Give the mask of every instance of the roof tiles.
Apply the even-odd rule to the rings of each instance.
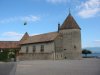
[[[0,47],[1,49],[10,48],[19,48],[20,46],[19,45],[19,41],[0,41]]]
[[[20,44],[24,44],[35,43],[40,43],[53,41],[57,36],[59,34],[56,32],[53,32],[49,33],[43,34],[32,36],[31,36],[26,40],[22,43]]]
[[[70,12],[68,16],[69,17],[67,17],[60,28],[60,30],[67,29],[80,29],[79,25],[77,23],[71,15]]]

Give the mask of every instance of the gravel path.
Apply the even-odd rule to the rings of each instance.
[[[100,59],[85,59],[81,60],[55,60],[57,61],[49,60],[40,60],[28,61],[24,61],[18,62],[17,66],[16,75],[100,75]]]

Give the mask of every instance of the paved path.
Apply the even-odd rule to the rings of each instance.
[[[81,60],[59,60],[55,61],[51,60],[40,60],[28,61],[24,61],[18,62],[16,73],[16,75],[100,75],[100,59],[85,59]]]
[[[15,75],[16,65],[16,63],[12,62],[0,62],[0,75]]]

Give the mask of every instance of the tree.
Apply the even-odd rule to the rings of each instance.
[[[85,57],[87,57],[87,54],[92,54],[92,52],[90,50],[84,49],[82,50],[82,54],[85,54]]]
[[[16,49],[9,49],[9,56],[8,54],[9,59],[12,59],[13,58],[15,62],[16,60],[16,53],[17,53]]]
[[[0,49],[0,61],[9,61],[13,58],[15,62],[16,60],[16,56],[17,50],[15,49],[2,49],[4,50]]]
[[[7,61],[8,59],[8,55],[9,51],[5,49],[5,50],[0,51],[0,61]]]

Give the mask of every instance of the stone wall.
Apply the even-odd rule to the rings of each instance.
[[[22,55],[19,55],[19,59],[22,60],[32,60],[37,59],[35,60],[42,59],[46,59],[44,60],[49,59],[57,59],[55,60],[64,59],[80,59],[81,57],[81,34],[80,29],[69,29],[65,30],[60,30],[58,37],[56,37],[56,39],[52,42],[45,43],[31,44],[23,45],[22,44],[21,49],[19,53]],[[44,50],[41,54],[41,45],[44,45]],[[36,50],[34,53],[33,50],[33,46],[36,46]],[[28,51],[26,54],[26,47],[28,47]]]
[[[56,51],[56,59],[80,59],[81,57],[81,34],[79,29],[69,29],[65,30],[60,30],[59,35],[56,39],[55,41],[55,45],[56,49],[55,47]]]
[[[54,50],[55,46],[54,48],[54,42],[48,42],[46,43],[42,43],[32,44],[22,45],[21,47],[21,51],[20,49],[18,59],[21,60],[42,60],[40,59],[45,60],[50,59],[54,59]],[[42,53],[41,50],[41,45],[44,45],[44,50]],[[37,51],[33,52],[33,46],[37,47],[36,48],[36,50]],[[26,47],[28,47],[28,52],[26,52]]]
[[[54,57],[53,59],[53,54],[51,53],[31,53],[25,54],[27,53],[23,53],[18,56],[18,60],[45,60],[52,59],[53,61]]]
[[[26,53],[26,47],[28,47],[28,53],[33,53],[33,46],[36,46],[36,50],[35,53],[40,53],[41,47],[41,45],[44,45],[44,53],[49,53],[53,52],[55,47],[54,46],[54,42],[48,42],[46,43],[42,43],[32,44],[22,45],[21,47],[21,51],[20,49],[19,53]]]

